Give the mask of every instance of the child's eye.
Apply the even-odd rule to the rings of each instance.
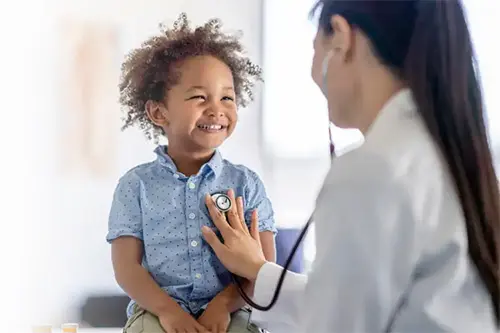
[[[229,96],[225,96],[224,98],[223,96],[223,100],[227,100],[234,101],[234,98]]]
[[[195,95],[197,96],[193,96],[189,98],[190,100],[197,99],[201,99],[205,100],[205,96],[201,95]]]

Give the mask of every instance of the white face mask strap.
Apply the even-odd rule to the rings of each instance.
[[[322,89],[325,95],[326,95],[327,89],[327,76],[329,64],[330,60],[333,55],[333,50],[328,51],[328,52],[323,60],[322,65]]]

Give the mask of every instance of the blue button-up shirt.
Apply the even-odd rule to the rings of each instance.
[[[111,242],[120,236],[131,236],[142,240],[144,244],[143,266],[149,271],[156,282],[163,289],[187,311],[193,314],[198,312],[231,282],[229,273],[219,261],[208,244],[204,242],[200,228],[205,225],[214,228],[204,201],[205,194],[234,189],[236,196],[242,196],[245,204],[246,221],[250,221],[250,213],[257,208],[259,213],[259,230],[276,232],[272,207],[262,182],[254,172],[243,166],[233,164],[223,159],[218,151],[214,155],[209,162],[202,166],[198,174],[188,177],[178,172],[174,163],[166,153],[166,146],[159,146],[155,151],[158,157],[155,161],[137,166],[125,174],[120,180],[115,191],[109,219],[107,241]],[[127,311],[130,317],[134,303],[132,299]]]

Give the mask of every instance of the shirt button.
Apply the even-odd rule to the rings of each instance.
[[[197,186],[193,183],[191,181],[188,185],[189,188],[191,189],[195,189],[196,187]]]
[[[201,277],[201,275],[202,274],[199,273],[195,274],[195,277],[198,279],[202,278]]]
[[[195,218],[197,216],[193,213],[190,213],[188,216],[190,220],[191,218],[191,220]]]
[[[194,247],[196,247],[198,244],[198,242],[194,240],[191,242],[191,246]]]

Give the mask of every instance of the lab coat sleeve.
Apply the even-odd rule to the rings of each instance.
[[[265,329],[273,333],[288,332],[295,332],[299,326],[299,310],[303,307],[302,300],[303,294],[307,281],[307,276],[287,271],[280,295],[274,307],[265,313],[254,309],[252,315],[252,322],[261,328]],[[254,294],[254,301],[260,305],[268,305],[271,301],[275,292],[280,276],[283,270],[282,267],[273,263],[266,263],[260,270],[256,282]]]

